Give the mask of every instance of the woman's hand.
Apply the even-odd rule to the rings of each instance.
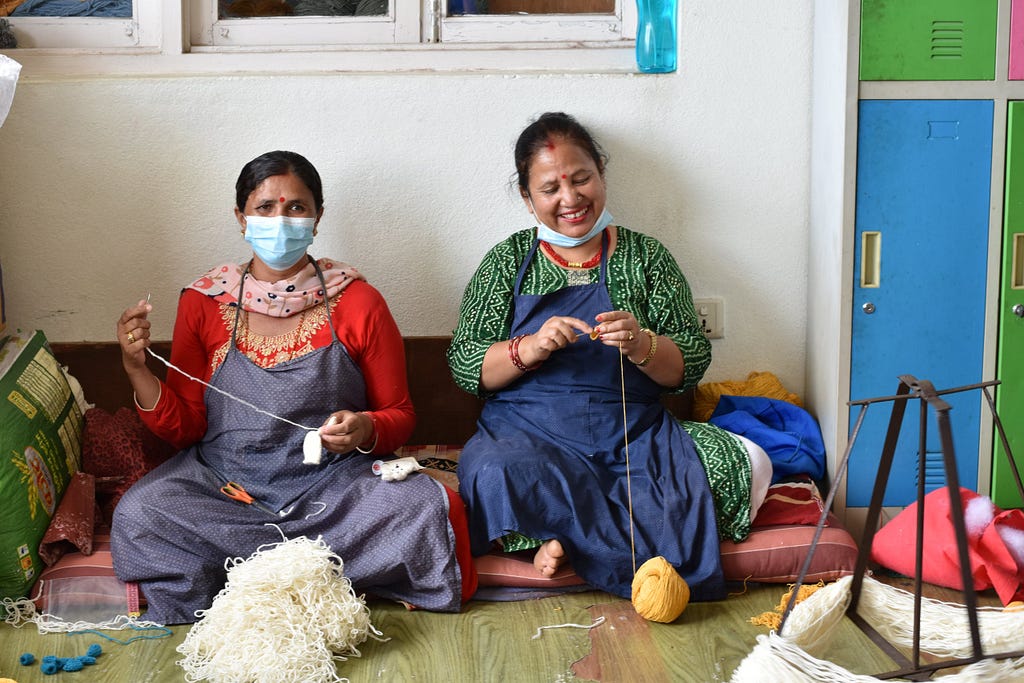
[[[546,360],[555,352],[573,343],[578,339],[579,333],[590,334],[593,329],[589,324],[582,320],[571,316],[554,316],[546,320],[537,332],[523,337],[518,347],[520,359],[526,366],[531,367]]]
[[[595,316],[598,323],[596,329],[600,340],[606,345],[619,347],[621,353],[629,358],[642,359],[650,349],[651,340],[648,334],[641,333],[641,326],[633,314],[627,311],[610,311]]]
[[[152,306],[145,300],[141,300],[138,304],[125,310],[119,319],[116,326],[116,334],[122,353],[122,362],[129,375],[140,370],[145,367],[145,351],[150,345],[150,330],[151,324],[148,320],[148,315],[152,310]]]
[[[376,433],[374,421],[368,413],[342,410],[333,413],[318,430],[323,446],[329,451],[336,453],[347,453],[357,448],[367,452],[371,450],[376,441]]]
[[[146,364],[146,349],[151,346],[150,322],[147,317],[153,309],[147,300],[141,300],[138,304],[125,310],[117,322],[115,333],[122,352],[122,363],[134,391],[136,404],[141,408],[148,411],[154,409],[161,396],[161,382],[149,369]]]

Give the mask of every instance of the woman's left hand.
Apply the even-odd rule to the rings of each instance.
[[[371,417],[367,413],[342,410],[331,414],[325,423],[318,430],[323,446],[329,451],[336,453],[347,453],[357,448],[368,450],[372,447],[375,440],[375,426]]]
[[[640,325],[634,315],[627,311],[611,311],[598,314],[596,318],[598,323],[595,327],[601,341],[606,345],[618,347],[624,356],[644,356],[648,351],[650,340],[649,335],[641,333]]]

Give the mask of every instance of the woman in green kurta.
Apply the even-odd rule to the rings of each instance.
[[[615,238],[607,264],[606,284],[614,309],[631,312],[639,325],[673,341],[685,359],[682,382],[667,391],[683,392],[692,388],[701,380],[711,361],[711,348],[695,314],[690,287],[672,255],[658,240],[622,226],[614,226]],[[448,359],[455,382],[466,391],[485,398],[492,395],[481,386],[481,375],[485,354],[493,344],[510,338],[515,283],[518,271],[538,237],[536,227],[518,231],[491,249],[486,255],[466,288]],[[750,454],[742,439],[708,423],[681,422],[694,441],[713,494],[720,538],[741,541],[749,533],[752,516],[752,479]],[[600,268],[563,267],[552,258],[542,258],[539,251],[526,268],[521,287],[522,295],[546,295],[568,287],[598,283]],[[503,547],[509,551],[541,546],[545,539],[530,539],[514,533],[502,539]],[[767,485],[763,472],[755,477],[762,482],[754,483],[753,506],[758,506]]]

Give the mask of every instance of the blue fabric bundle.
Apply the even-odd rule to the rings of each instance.
[[[798,474],[807,474],[816,480],[822,479],[825,472],[825,448],[818,423],[807,411],[800,407],[785,401],[760,397],[722,395],[709,422],[733,433],[744,436],[763,448],[771,459],[773,467],[772,483],[776,483],[785,477]]]

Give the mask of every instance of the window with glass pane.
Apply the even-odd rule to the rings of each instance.
[[[388,14],[388,0],[219,0],[219,19],[228,19],[266,17],[287,17],[291,16],[308,17],[373,16],[379,16]]]
[[[4,17],[17,43],[17,48],[78,48],[101,49],[108,48],[156,48],[160,33],[160,0],[0,0],[0,17]]]
[[[615,0],[448,0],[448,16],[488,14],[615,14]]]
[[[132,6],[132,0],[0,0],[0,16],[21,17],[95,17],[128,18],[133,17]]]

